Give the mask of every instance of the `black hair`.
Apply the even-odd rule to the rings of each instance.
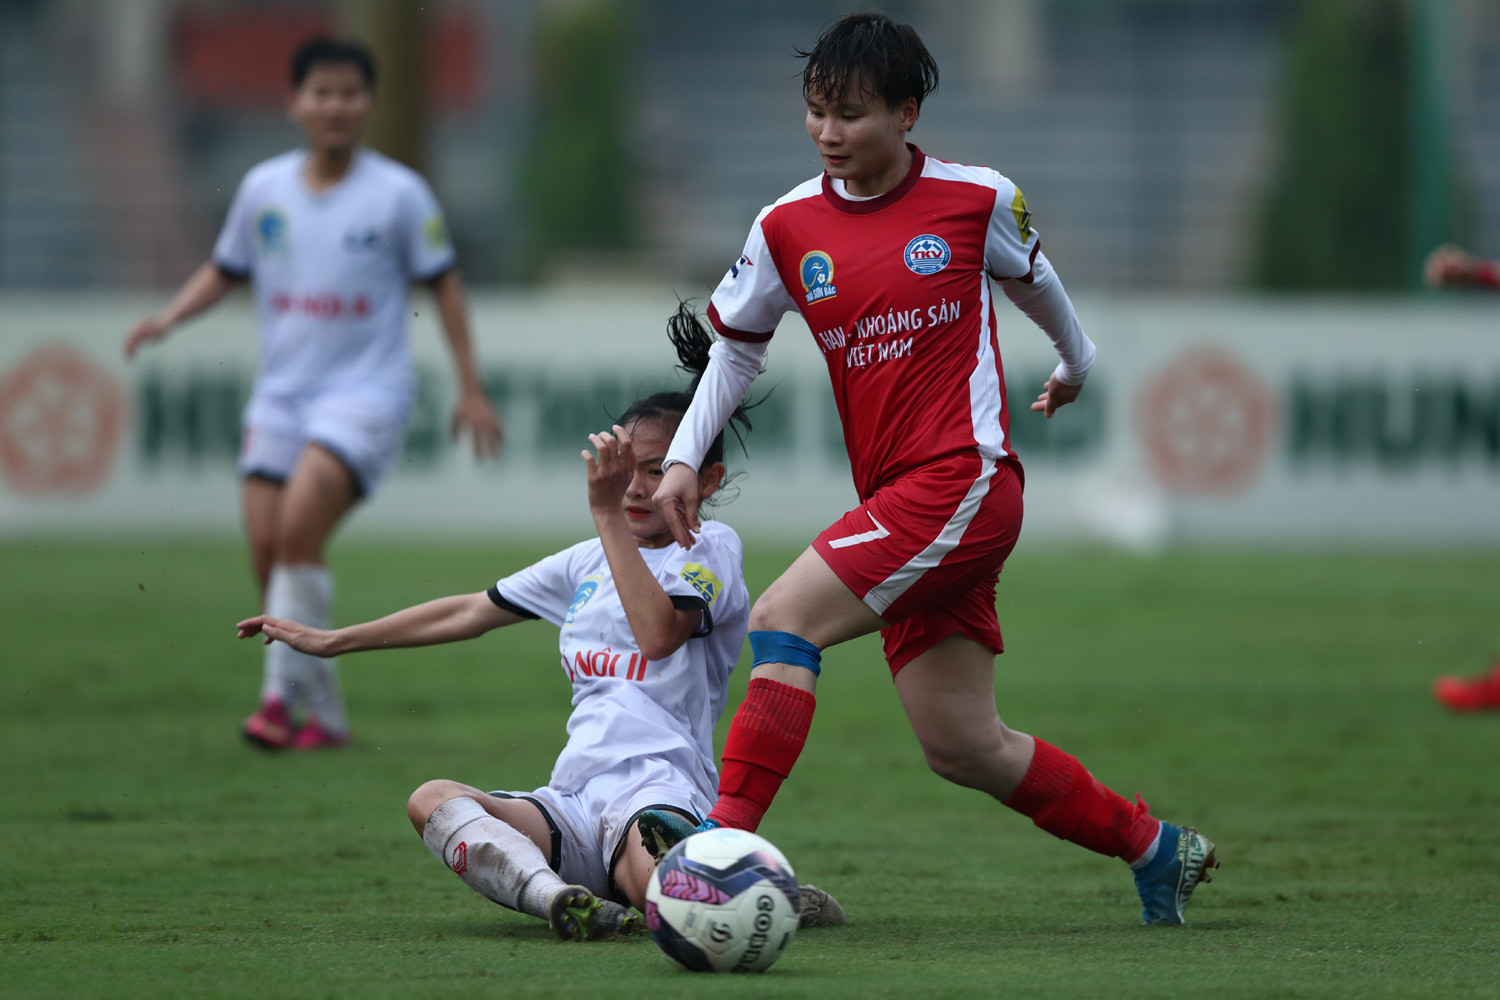
[[[374,91],[376,79],[374,58],[369,49],[357,42],[329,37],[315,37],[301,43],[293,53],[289,66],[290,79],[294,89],[300,88],[314,67],[320,65],[351,65],[358,69],[368,90]]]
[[[803,75],[803,93],[809,98],[816,90],[829,100],[848,99],[862,93],[883,98],[889,108],[893,110],[909,98],[915,98],[918,107],[938,87],[938,66],[910,24],[897,24],[881,11],[867,10],[846,15],[824,29],[810,51],[796,50],[798,56],[806,60]]]
[[[658,392],[639,398],[629,406],[616,422],[623,426],[645,419],[663,420],[673,418],[680,420],[689,407],[709,361],[709,351],[716,338],[699,317],[690,301],[680,301],[677,310],[668,320],[668,336],[676,352],[679,362],[676,369],[690,376],[690,383],[686,390]],[[753,428],[747,412],[762,401],[751,402],[741,401],[726,424],[726,430],[732,431],[743,450],[744,436]],[[703,468],[725,460],[725,432],[721,429],[703,458]],[[718,494],[703,501],[710,506],[719,498]]]

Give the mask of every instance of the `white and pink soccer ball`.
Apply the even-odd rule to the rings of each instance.
[[[759,972],[768,968],[785,952],[799,924],[800,895],[795,875],[785,856],[766,839],[746,831],[722,828],[701,832],[679,842],[662,858],[651,878],[646,893],[646,922],[654,941],[673,962],[690,971],[717,972]]]

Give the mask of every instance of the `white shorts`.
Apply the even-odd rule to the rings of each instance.
[[[586,887],[597,896],[629,905],[611,878],[612,863],[623,839],[632,833],[633,822],[643,810],[661,806],[699,817],[706,815],[714,803],[694,790],[692,779],[658,758],[638,757],[622,761],[616,769],[593,778],[578,792],[562,792],[547,785],[530,792],[493,791],[494,796],[527,800],[540,807],[554,831],[554,850],[549,862],[566,882]]]
[[[389,390],[335,390],[304,396],[253,394],[243,415],[243,436],[238,466],[241,474],[286,482],[305,448],[314,443],[332,452],[350,469],[361,497],[371,494],[400,455],[412,406],[411,393],[404,388]]]

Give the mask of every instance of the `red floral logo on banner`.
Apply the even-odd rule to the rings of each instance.
[[[0,476],[9,488],[20,494],[87,493],[97,489],[111,471],[119,440],[126,399],[114,377],[71,348],[53,343],[34,351],[0,379]]]
[[[1253,371],[1228,352],[1218,348],[1200,347],[1183,352],[1155,377],[1144,384],[1136,401],[1137,423],[1149,467],[1164,486],[1177,493],[1233,493],[1247,488],[1254,480],[1264,462],[1277,419],[1276,397],[1270,387]]]

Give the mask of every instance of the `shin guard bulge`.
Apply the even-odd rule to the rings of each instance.
[[[566,885],[550,868],[541,850],[524,834],[489,814],[479,803],[468,797],[457,797],[441,804],[429,816],[422,835],[428,849],[463,881],[490,900],[508,908],[546,919],[548,915],[547,905],[553,894]]]
[[[808,733],[816,703],[814,694],[767,678],[753,678],[731,725],[724,750],[719,799],[709,816],[721,825],[754,831],[800,755]]]

